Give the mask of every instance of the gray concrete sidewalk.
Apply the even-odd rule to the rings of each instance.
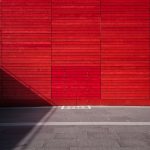
[[[150,150],[150,107],[93,107],[90,109],[70,109],[58,107],[43,107],[39,108],[0,108],[0,149],[3,150]]]

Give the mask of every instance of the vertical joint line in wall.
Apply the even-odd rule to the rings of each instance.
[[[0,1],[0,67],[2,67],[3,59],[2,58],[4,57],[2,55],[3,55],[2,48],[3,47],[3,43],[2,43],[2,1]],[[0,94],[1,94],[1,99],[2,99],[2,106],[5,103],[3,102],[3,95],[4,93],[3,93],[3,88],[4,86],[3,86],[3,82],[5,82],[3,81],[3,74],[2,74],[2,71],[0,72],[1,84],[0,86],[1,86],[1,93]],[[2,69],[0,68],[0,69]]]
[[[149,11],[149,16],[148,14],[149,18],[149,24],[148,28],[149,32],[149,100],[150,98],[150,0],[149,1],[149,8],[148,6],[149,10],[148,13]]]
[[[49,57],[50,61],[49,59],[50,67],[50,88],[49,86],[50,94],[50,101],[52,98],[52,0],[50,0],[49,4],[50,8],[50,10],[48,9],[47,13],[48,11],[48,21],[50,25],[50,29],[47,31],[51,32],[49,33],[50,35],[50,39],[49,37],[50,43],[50,50]]]
[[[2,43],[2,1],[0,1],[0,41],[1,39],[0,44],[0,56],[1,56],[0,61],[0,65],[2,68],[2,53],[3,55],[2,50],[2,46],[3,48]]]
[[[52,62],[53,64],[52,59],[53,59],[52,56],[53,53],[52,52],[53,51],[52,40],[53,35],[52,34],[53,34],[52,29],[52,0],[51,1],[50,7],[51,5],[50,10],[50,22],[51,26],[50,24],[51,30],[50,28],[51,32],[51,73],[50,72],[51,76],[50,81],[51,79],[50,83],[51,81],[51,85],[49,86],[51,86],[50,90],[51,88],[51,100],[52,98]]]
[[[99,36],[100,40],[99,38],[100,46],[99,48],[101,49],[99,50],[100,56],[99,60],[100,58],[99,62],[100,60],[99,64],[100,62],[100,101],[101,103],[102,95],[102,59],[101,61],[102,55],[102,36],[101,38],[102,31],[101,33],[102,27],[101,25],[102,21],[101,8],[102,1],[100,0],[99,1],[99,25],[100,31],[99,32]]]

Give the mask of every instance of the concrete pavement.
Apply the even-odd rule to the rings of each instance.
[[[0,108],[0,149],[3,150],[150,150],[150,107],[97,107],[85,108],[62,107],[42,107],[37,108]]]

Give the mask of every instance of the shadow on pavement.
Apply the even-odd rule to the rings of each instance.
[[[52,116],[55,110],[53,107],[39,108],[26,107],[24,106],[51,106],[47,101],[35,93],[29,88],[28,88],[9,74],[2,69],[0,69],[0,106],[2,106],[0,109],[0,123],[9,123],[28,122],[32,122],[37,123],[41,121],[43,122],[45,121]],[[39,131],[41,127],[31,126],[0,126],[0,149],[3,150],[10,150],[18,148],[23,150],[31,142]],[[13,108],[13,106],[17,106],[17,108]],[[25,107],[19,107],[19,106],[23,106]]]
[[[5,150],[19,149],[20,150],[26,149],[34,139],[40,130],[41,128],[41,126],[0,126],[0,149]],[[37,123],[40,122],[44,122],[48,120],[53,114],[55,112],[55,108],[50,107],[49,109],[48,107],[46,108],[5,108],[1,108],[0,111],[0,123],[6,123],[31,122]]]

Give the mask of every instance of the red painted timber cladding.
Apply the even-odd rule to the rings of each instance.
[[[64,100],[63,103],[75,104],[80,105],[85,104],[83,105],[89,104],[89,99],[93,99],[93,103],[99,103],[100,101],[100,49],[100,1],[96,0],[89,0],[81,1],[77,0],[73,2],[68,0],[63,1],[55,0],[52,5],[52,31],[53,43],[52,54],[53,52],[52,61],[52,98],[54,98],[56,102],[60,103],[60,101]]]
[[[149,10],[149,0],[132,0],[128,1],[124,0],[118,1],[120,0],[102,0],[101,11],[102,22],[101,27],[101,31],[102,47],[101,51],[102,67],[102,99],[104,99],[101,103],[109,104],[113,104],[113,105],[117,104],[124,105],[122,104],[131,105],[150,105],[150,89],[149,91],[150,85],[150,43],[149,36],[150,38],[149,31],[150,24],[149,17],[150,17]]]
[[[27,1],[23,0],[2,0],[1,5],[1,64],[1,68],[9,75],[43,99],[43,106],[47,102],[53,105],[150,105],[150,39],[149,31],[150,23],[149,19],[150,17],[150,7],[149,0],[60,0],[31,0]],[[1,94],[4,100],[0,104],[13,105],[17,105],[21,99],[21,95],[17,96],[7,90],[11,91],[11,86],[13,81],[7,79],[1,74]],[[35,99],[28,91],[23,96],[27,95],[28,103],[36,106]],[[14,88],[20,88],[19,84],[15,84]],[[3,85],[9,81],[8,85]],[[21,105],[26,105],[22,101]],[[13,99],[14,103],[10,102]]]
[[[2,63],[3,69],[26,87],[27,87],[32,91],[38,95],[43,99],[51,103],[51,43],[51,3],[48,1],[44,1],[46,2],[32,0],[28,1],[18,0],[3,0],[2,3]],[[32,103],[32,97],[31,99],[31,105]],[[12,98],[13,100],[16,98]],[[30,99],[30,97],[27,98]],[[21,97],[20,100],[21,102]]]

